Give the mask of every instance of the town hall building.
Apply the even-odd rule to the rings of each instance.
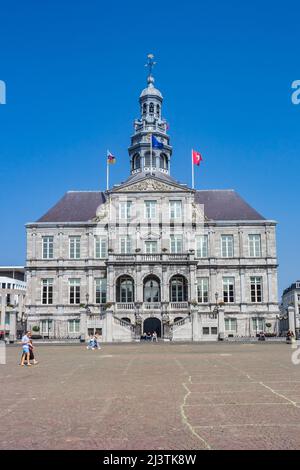
[[[276,333],[279,313],[277,291],[276,222],[265,218],[254,209],[233,190],[196,190],[174,179],[170,174],[171,160],[179,157],[173,156],[167,124],[162,115],[163,96],[155,86],[150,55],[147,83],[139,98],[140,116],[135,122],[135,128],[129,149],[130,164],[129,175],[126,181],[104,191],[69,191],[45,214],[35,222],[27,224],[27,287],[26,310],[28,327],[47,338],[86,339],[89,334],[99,331],[104,342],[139,340],[143,334],[156,331],[160,339],[175,341],[207,341],[239,336],[248,337],[255,336],[262,331]]]

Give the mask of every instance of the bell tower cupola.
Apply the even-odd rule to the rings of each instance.
[[[166,121],[162,118],[162,108],[163,98],[161,93],[154,85],[153,69],[156,64],[153,54],[148,54],[148,60],[146,66],[148,69],[147,86],[142,92],[139,99],[140,109],[140,118],[134,121],[135,132],[131,138],[131,145],[128,150],[129,152],[131,168],[131,174],[142,173],[158,174],[162,173],[170,175],[170,158],[172,154],[172,148],[169,144],[170,139],[167,133],[168,126]]]

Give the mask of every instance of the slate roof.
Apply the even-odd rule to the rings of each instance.
[[[83,191],[70,191],[65,194],[49,211],[40,218],[37,222],[85,222],[90,220],[95,217],[97,208],[106,201],[105,193],[101,192]]]
[[[204,212],[207,218],[213,220],[220,220],[224,221],[233,220],[265,220],[265,218],[249,205],[245,200],[241,198],[239,194],[233,190],[201,190],[196,192],[195,201],[200,204],[204,204]]]
[[[202,190],[196,191],[195,200],[200,204],[204,204],[204,211],[207,218],[211,220],[232,221],[237,220],[254,221],[265,220],[265,218],[254,209],[233,190]],[[72,191],[67,193],[46,213],[36,222],[89,222],[96,214],[97,208],[107,200],[104,192],[81,191],[79,192]]]

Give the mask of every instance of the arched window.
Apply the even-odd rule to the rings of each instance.
[[[142,112],[144,116],[147,114],[147,105],[145,102],[143,105],[143,111]]]
[[[185,277],[180,275],[176,275],[171,278],[170,283],[170,296],[171,302],[183,302],[188,300],[188,296],[187,281]]]
[[[158,278],[154,276],[147,276],[144,281],[144,302],[160,302],[160,282]]]
[[[159,160],[160,168],[163,169],[167,169],[167,155],[163,153],[161,153],[160,156]]]
[[[156,109],[156,114],[159,119],[160,116],[160,106],[161,105],[157,104]]]
[[[152,114],[153,116],[154,112],[154,104],[151,102],[149,106],[149,114]]]
[[[133,169],[140,169],[140,164],[141,164],[140,160],[140,156],[139,154],[135,154],[133,158]]]
[[[129,276],[122,276],[117,280],[117,284],[116,289],[117,289],[116,294],[117,302],[128,303],[134,302],[134,283],[133,279]]]
[[[130,318],[126,317],[122,317],[121,320],[128,323],[132,323],[131,322]]]

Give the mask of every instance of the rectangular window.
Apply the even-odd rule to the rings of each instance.
[[[95,279],[95,293],[96,303],[99,304],[105,304],[107,300],[107,282],[106,278],[98,278],[100,279]]]
[[[6,304],[7,306],[11,305],[11,295],[9,292],[6,296]]]
[[[199,258],[207,258],[208,256],[208,236],[206,235],[199,235],[201,236],[196,236],[196,257]]]
[[[119,218],[122,220],[126,220],[130,219],[131,215],[131,211],[132,203],[131,201],[121,201],[119,207]]]
[[[40,331],[42,335],[48,335],[51,330],[52,326],[52,320],[44,319],[46,320],[41,320],[40,325]]]
[[[127,254],[131,253],[132,249],[131,238],[130,236],[124,236],[120,238],[120,253],[123,254]]]
[[[152,219],[156,218],[156,214],[157,202],[155,201],[145,201],[145,218],[148,219]]]
[[[80,304],[80,279],[70,279],[69,282],[69,296],[70,304]]]
[[[203,335],[209,335],[209,327],[203,327]]]
[[[5,313],[5,325],[6,327],[10,327],[10,313]]]
[[[250,235],[248,236],[249,252],[249,256],[252,257],[260,257],[261,255],[261,236],[259,235]]]
[[[80,259],[80,236],[70,236],[69,239],[69,254],[71,259]]]
[[[46,304],[45,305],[49,304],[53,304],[53,279],[43,279],[42,282],[42,304]]]
[[[225,331],[230,332],[236,332],[237,330],[237,319],[235,318],[226,318],[225,321]]]
[[[170,201],[170,218],[173,219],[178,219],[182,217],[182,201]]]
[[[42,255],[43,259],[53,259],[54,253],[54,248],[53,250],[54,242],[54,237],[52,236],[45,236],[43,237],[42,238],[42,242],[43,250]]]
[[[198,302],[201,303],[208,303],[208,282],[209,282],[208,278],[198,278],[197,280],[197,284]]]
[[[183,249],[183,244],[182,235],[177,235],[171,234],[170,237],[170,252],[173,253],[182,253]]]
[[[260,277],[255,277],[257,276],[250,278],[251,299],[251,302],[259,303],[262,302],[262,278]]]
[[[234,256],[234,242],[233,235],[222,235],[221,238],[221,253],[222,257],[229,258]]]
[[[234,297],[234,293],[235,281],[233,277],[225,277],[227,278],[223,278],[223,299],[224,303],[232,303],[235,301]]]
[[[105,237],[95,236],[95,258],[99,259],[106,258],[107,256],[107,238]]]
[[[257,334],[259,332],[263,332],[265,329],[265,322],[264,318],[252,318],[252,322],[253,332],[254,330]]]
[[[80,320],[69,320],[68,323],[68,332],[71,333],[79,333],[80,331]]]
[[[145,244],[145,253],[149,254],[153,253],[157,253],[157,241],[146,241]]]
[[[213,335],[217,335],[218,334],[218,330],[217,327],[211,327],[211,334]]]

